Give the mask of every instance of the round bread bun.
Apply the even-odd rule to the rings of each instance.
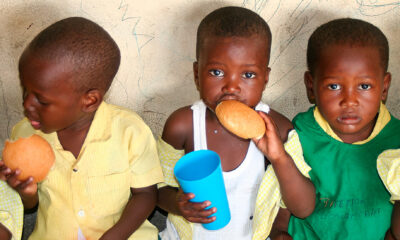
[[[18,168],[21,172],[17,179],[22,181],[26,180],[28,177],[32,176],[35,183],[43,180],[47,175],[55,160],[55,156],[53,151],[49,143],[45,139],[38,135],[35,134],[27,138],[20,138],[14,142],[6,141],[5,146],[2,153],[3,159],[5,165],[12,170],[16,170]]]
[[[232,100],[227,100],[229,101],[224,101],[218,104],[216,108],[216,113],[217,117],[221,123],[227,130],[240,137],[246,139],[250,139],[254,138],[259,139],[264,135],[266,129],[264,120],[259,115],[256,111],[244,104],[238,101]]]

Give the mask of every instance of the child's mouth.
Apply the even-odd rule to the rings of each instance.
[[[235,95],[228,94],[223,96],[219,99],[218,103],[219,102],[230,100],[234,100],[239,101],[239,97]]]
[[[30,120],[30,124],[31,124],[33,128],[37,130],[40,129],[41,124],[40,123],[40,122],[32,120]]]
[[[340,116],[338,119],[338,120],[340,123],[349,125],[356,124],[359,122],[360,122],[360,118],[357,116]]]

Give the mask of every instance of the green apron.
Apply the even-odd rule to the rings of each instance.
[[[295,239],[321,239],[325,240],[344,239],[376,240],[384,238],[385,232],[389,229],[391,221],[392,205],[389,200],[390,196],[378,174],[376,163],[377,157],[383,150],[400,148],[400,121],[392,116],[390,121],[378,135],[367,143],[360,145],[347,144],[336,140],[325,133],[315,120],[313,113],[314,108],[310,108],[307,112],[298,114],[293,121],[301,143],[305,160],[312,169],[309,174],[316,189],[316,204],[314,212],[308,217],[304,219],[291,217],[289,225],[289,232]]]

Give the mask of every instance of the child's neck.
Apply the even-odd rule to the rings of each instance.
[[[250,140],[243,139],[236,136],[229,132],[221,125],[213,111],[207,108],[206,115],[206,131],[207,145],[208,149],[217,152],[221,159],[221,164],[223,171],[231,171],[237,168],[243,161],[247,153],[250,142]]]
[[[72,126],[59,131],[57,131],[57,135],[60,142],[64,150],[69,151],[73,154],[75,158],[78,158],[80,152],[85,140],[90,128],[91,124],[93,120],[94,114],[93,115],[89,117],[91,118],[82,119],[78,121]]]
[[[341,140],[345,143],[351,144],[362,141],[366,140],[370,135],[372,131],[370,131],[366,134],[353,134],[343,135],[343,134],[339,136],[340,135],[338,135]]]

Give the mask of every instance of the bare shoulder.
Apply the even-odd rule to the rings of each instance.
[[[269,117],[270,115],[276,125],[280,134],[282,140],[285,142],[287,139],[288,134],[291,129],[293,129],[293,126],[290,120],[286,117],[280,113],[270,108]]]
[[[171,145],[176,149],[184,149],[186,140],[192,135],[193,129],[193,118],[192,111],[188,105],[175,111],[169,116],[164,126],[162,137],[163,140]]]

